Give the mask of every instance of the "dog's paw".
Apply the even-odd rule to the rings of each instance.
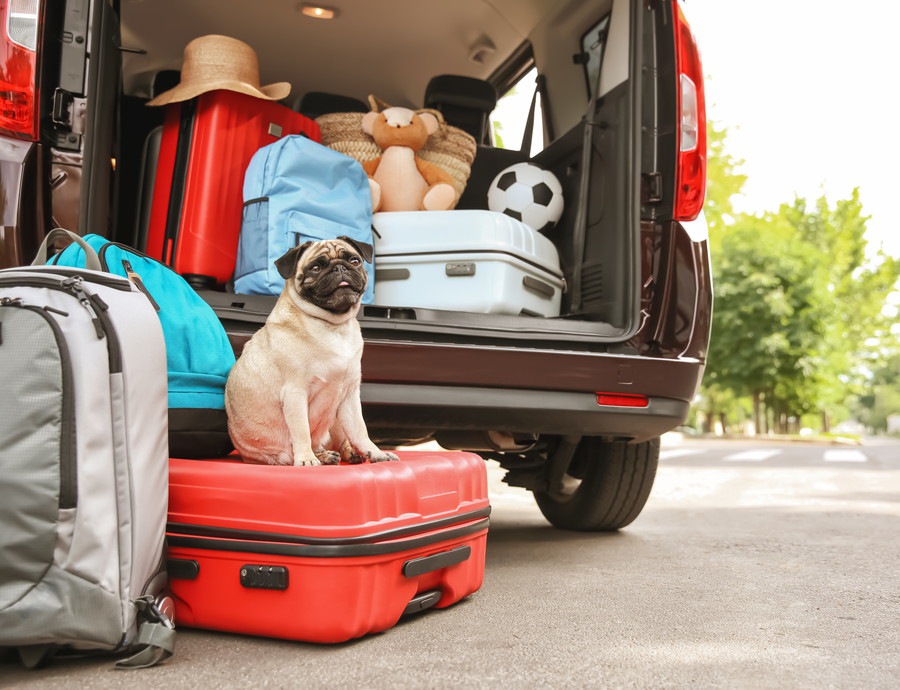
[[[354,450],[353,450],[345,458],[348,463],[353,464],[358,464],[365,463],[368,459],[366,455],[360,453]]]
[[[317,466],[322,464],[319,459],[313,456],[308,458],[298,457],[295,458],[293,464],[295,466]]]
[[[324,450],[316,453],[316,455],[321,464],[326,465],[336,465],[340,463],[341,459],[341,454],[338,452],[330,450]]]
[[[370,462],[375,462],[398,461],[399,457],[395,454],[390,452],[384,451],[379,451],[376,453],[368,453],[367,455]]]

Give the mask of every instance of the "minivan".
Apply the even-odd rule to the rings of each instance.
[[[449,125],[468,130],[478,146],[458,209],[486,210],[488,187],[510,164],[527,161],[555,174],[566,204],[556,226],[544,231],[558,256],[563,291],[557,315],[479,313],[463,309],[433,309],[401,303],[366,305],[358,316],[365,340],[362,399],[370,436],[384,448],[434,441],[447,449],[471,450],[502,465],[509,484],[530,489],[546,519],[559,528],[590,531],[617,530],[637,518],[653,486],[662,435],[684,423],[703,373],[709,340],[712,300],[708,247],[702,217],[706,172],[706,122],[702,62],[680,0],[368,0],[326,0],[326,5],[288,0],[0,0],[0,76],[0,267],[28,264],[46,233],[58,225],[82,234],[97,233],[140,249],[148,186],[148,141],[163,121],[164,109],[147,107],[148,100],[177,81],[185,45],[200,35],[237,37],[257,51],[261,83],[289,82],[293,89],[283,105],[304,112],[304,97],[315,93],[336,104],[368,103],[370,94],[393,106],[438,109]],[[219,315],[237,352],[264,320],[274,298],[243,299],[231,293],[228,284],[196,286]]]

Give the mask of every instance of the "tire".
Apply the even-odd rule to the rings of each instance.
[[[641,512],[650,494],[657,470],[660,446],[658,438],[640,443],[605,442],[601,439],[587,437],[579,443],[568,472],[564,477],[562,490],[555,492],[534,491],[534,497],[544,517],[555,527],[578,531],[615,531],[631,523]]]

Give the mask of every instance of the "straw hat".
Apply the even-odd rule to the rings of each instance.
[[[146,105],[157,106],[188,100],[206,92],[218,89],[229,90],[268,100],[280,100],[288,96],[292,87],[286,81],[260,87],[258,60],[256,53],[248,44],[236,39],[220,35],[205,35],[192,40],[185,48],[180,80],[177,86],[155,97]]]

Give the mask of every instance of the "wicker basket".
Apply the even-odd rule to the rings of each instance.
[[[476,145],[473,137],[459,128],[448,125],[439,111],[428,109],[420,109],[415,112],[433,114],[440,123],[438,131],[431,136],[425,146],[418,152],[418,156],[442,169],[452,177],[458,198],[462,195],[470,174],[476,151]],[[379,157],[382,151],[372,138],[362,130],[362,112],[324,114],[316,119],[321,131],[322,144],[362,162]],[[370,103],[378,112],[388,106],[376,98],[370,96]]]

